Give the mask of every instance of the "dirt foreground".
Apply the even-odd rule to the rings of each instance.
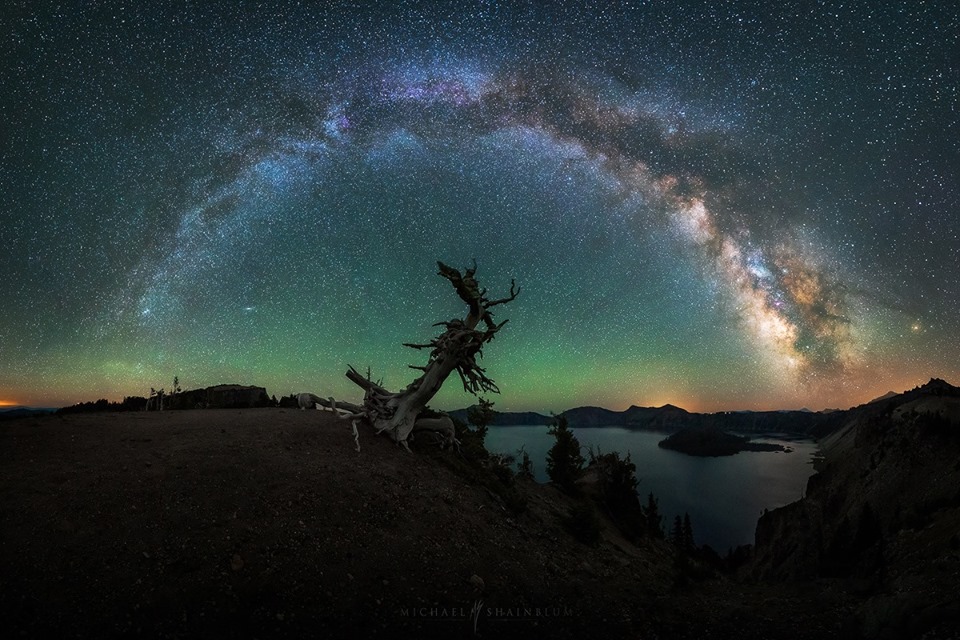
[[[828,627],[791,624],[783,635],[782,623],[765,616],[722,584],[681,594],[674,592],[669,548],[660,541],[632,547],[605,524],[600,545],[591,548],[575,541],[560,523],[571,502],[554,488],[518,480],[529,504],[522,514],[511,513],[496,494],[454,472],[443,457],[457,454],[422,450],[409,455],[384,438],[360,429],[361,453],[355,452],[352,431],[325,412],[276,409],[245,409],[58,415],[12,421],[0,426],[0,614],[5,637],[531,637],[565,638],[594,636],[646,638],[703,637],[824,637]],[[781,598],[769,605],[789,619],[791,602]]]

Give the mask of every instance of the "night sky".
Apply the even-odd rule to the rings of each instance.
[[[450,3],[248,2],[4,3],[0,32],[0,403],[45,406],[147,393],[178,376],[184,389],[227,383],[259,384],[278,396],[303,391],[357,401],[360,391],[343,377],[348,363],[402,389],[426,355],[400,346],[434,336],[432,324],[464,313],[449,283],[436,275],[436,260],[463,268],[476,258],[480,282],[499,298],[515,278],[523,293],[496,316],[511,321],[485,350],[484,367],[501,388],[497,409],[555,411],[589,403],[617,409],[673,403],[694,410],[846,407],[938,377],[960,382],[960,11],[954,2],[702,2],[564,3],[552,7],[466,0]],[[433,405],[450,409],[472,403],[454,375]]]

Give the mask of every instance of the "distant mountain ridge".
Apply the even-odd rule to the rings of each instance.
[[[941,379],[934,378],[925,384],[899,394],[892,392],[856,407],[815,412],[808,409],[760,411],[734,411],[711,413],[694,413],[670,404],[659,407],[641,407],[633,405],[622,412],[594,406],[575,407],[559,414],[567,419],[568,425],[575,428],[589,428],[613,426],[639,430],[648,430],[672,433],[689,428],[716,428],[724,431],[744,433],[780,433],[820,438],[840,428],[853,416],[864,410],[882,407],[886,403],[900,403],[915,396],[926,395],[952,395],[960,391]],[[533,426],[553,424],[553,417],[533,412],[497,412],[493,426]],[[467,408],[449,412],[451,416],[467,423]]]
[[[869,401],[867,404],[870,404],[883,401],[894,397],[900,395],[891,390],[881,396]]]
[[[0,409],[0,420],[14,419],[19,418],[43,415],[53,413],[58,409],[54,408],[35,407],[21,406]]]
[[[534,412],[495,412],[495,418],[491,424],[495,426],[544,426],[552,424],[554,418]],[[468,407],[447,412],[452,417],[465,423],[470,423],[467,417]]]
[[[648,430],[672,433],[688,428],[716,427],[726,431],[752,432],[757,433],[774,432],[811,435],[839,424],[842,417],[828,413],[816,413],[805,410],[750,412],[725,412],[710,414],[693,413],[679,407],[669,404],[659,407],[646,407],[632,406],[622,412],[594,406],[575,407],[559,414],[567,419],[568,425],[575,428],[590,428],[614,426],[638,430]],[[539,426],[552,424],[554,417],[532,412],[497,412],[493,426]],[[467,423],[467,408],[449,412],[451,416]]]

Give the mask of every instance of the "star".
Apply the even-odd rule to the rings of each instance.
[[[939,27],[955,18],[945,6],[856,9],[834,19],[829,47],[810,46],[825,27],[815,17],[778,4],[749,17],[739,6],[655,5],[521,9],[511,6],[317,6],[280,2],[265,8],[210,1],[202,7],[147,4],[113,12],[86,8],[14,16],[0,69],[5,89],[0,104],[10,134],[1,166],[4,199],[0,335],[0,395],[43,405],[140,394],[177,374],[186,389],[241,379],[283,396],[311,380],[340,398],[354,392],[342,375],[346,363],[367,364],[392,388],[409,383],[409,357],[400,344],[430,338],[431,324],[457,313],[433,274],[436,259],[463,267],[476,258],[484,284],[517,282],[525,289],[485,362],[511,408],[544,411],[588,404],[617,408],[680,397],[700,410],[850,406],[878,396],[903,379],[957,378],[960,287],[957,210],[955,112],[951,96],[953,36]],[[437,397],[437,406],[455,408],[472,401],[451,387]],[[862,51],[863,38],[886,45]]]

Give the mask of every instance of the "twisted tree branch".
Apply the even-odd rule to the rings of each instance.
[[[475,277],[477,269],[475,260],[463,273],[438,261],[438,274],[450,282],[458,296],[469,308],[466,316],[436,323],[432,326],[443,327],[443,332],[428,343],[403,343],[405,347],[430,350],[425,366],[407,365],[423,374],[401,391],[392,393],[360,374],[351,366],[345,375],[364,390],[363,404],[351,417],[368,421],[378,433],[386,432],[396,441],[404,446],[411,431],[427,428],[428,422],[422,421],[418,424],[417,416],[439,389],[448,375],[456,370],[465,391],[474,395],[487,392],[499,393],[499,389],[477,362],[477,357],[483,358],[482,347],[494,338],[507,322],[495,323],[490,308],[513,301],[521,291],[512,279],[508,297],[487,300],[487,289],[479,287]],[[483,329],[477,328],[483,322]]]

